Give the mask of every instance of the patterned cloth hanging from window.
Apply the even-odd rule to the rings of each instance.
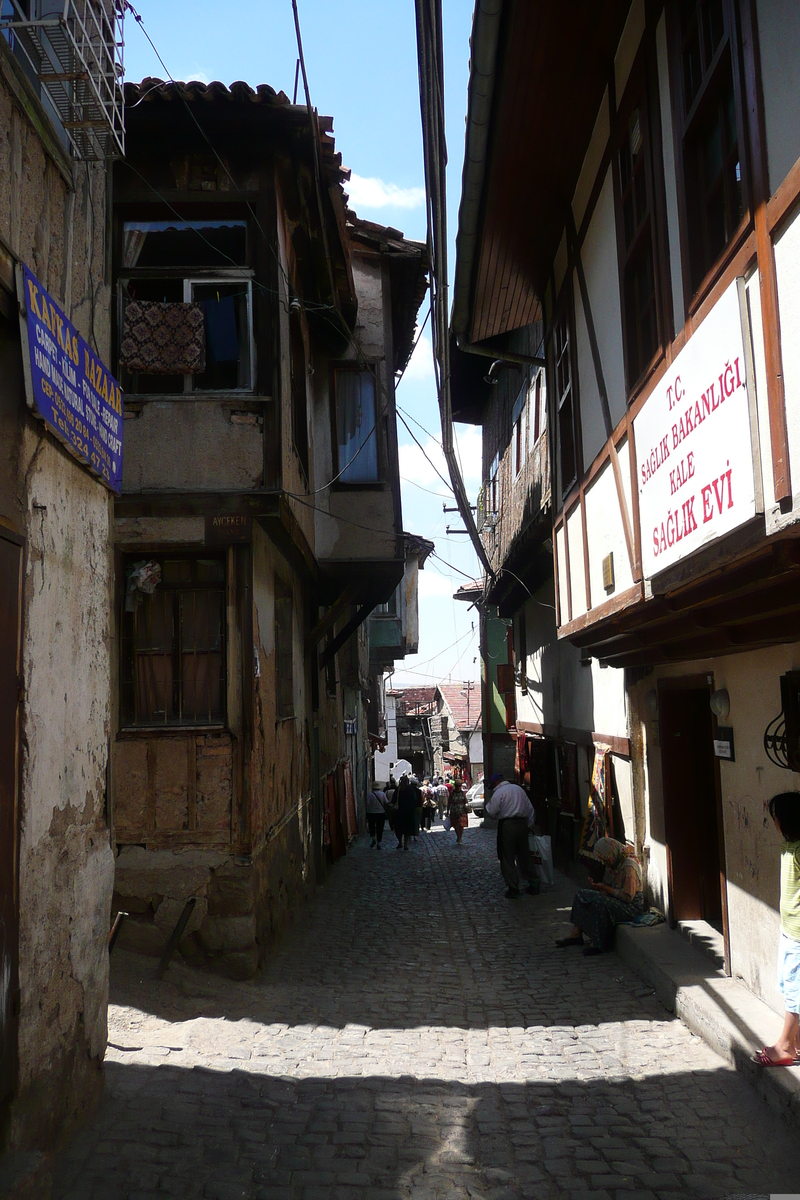
[[[206,366],[205,328],[202,308],[199,303],[162,303],[147,301],[131,301],[126,305],[120,354],[120,366],[134,372],[173,375],[203,373]]]

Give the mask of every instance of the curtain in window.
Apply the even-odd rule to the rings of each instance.
[[[370,371],[358,372],[349,370],[336,372],[336,396],[340,481],[345,482],[370,482],[378,479],[375,390],[374,377]]]

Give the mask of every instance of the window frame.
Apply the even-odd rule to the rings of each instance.
[[[308,416],[308,375],[305,343],[300,315],[290,309],[289,318],[289,354],[291,405],[291,423],[292,443],[307,486],[310,478],[309,457]]]
[[[513,475],[514,481],[518,478],[527,460],[529,451],[528,424],[528,415],[532,380],[528,371],[512,406],[512,437]],[[517,413],[520,397],[522,402]]]
[[[569,271],[554,311],[548,357],[553,386],[547,386],[548,402],[552,407],[553,421],[553,436],[551,440],[551,454],[556,458],[558,469],[558,481],[562,503],[583,477],[583,456],[579,385],[575,350],[576,344],[573,292]],[[562,324],[566,329],[568,358],[570,370],[570,388],[572,404],[572,428],[575,464],[573,477],[569,480],[564,479],[562,457],[560,413],[565,400],[557,384],[557,337],[559,328]]]
[[[250,362],[250,383],[248,387],[200,389],[192,387],[193,376],[189,373],[181,376],[164,375],[165,379],[182,379],[183,385],[181,391],[169,392],[139,392],[128,386],[125,393],[128,398],[137,401],[167,397],[172,399],[215,396],[251,396],[255,393],[257,369],[254,327],[253,296],[254,271],[249,268],[211,268],[205,273],[200,269],[195,268],[190,271],[170,268],[133,268],[117,274],[117,319],[116,323],[117,347],[115,358],[117,373],[120,378],[119,351],[123,335],[126,284],[138,280],[162,280],[182,283],[183,304],[191,302],[193,284],[209,285],[216,283],[226,285],[243,282],[247,284],[247,340]],[[131,372],[132,377],[138,373]]]
[[[386,482],[386,474],[382,441],[380,434],[385,417],[381,404],[382,384],[380,378],[381,359],[364,359],[362,363],[346,359],[332,363],[330,369],[331,458],[334,478],[330,487],[336,490],[383,490]],[[375,408],[375,420],[374,429],[376,457],[376,477],[370,480],[344,480],[339,477],[342,470],[339,457],[338,408],[337,376],[339,372],[348,372],[358,374],[369,373],[373,379]]]
[[[656,172],[657,150],[661,145],[657,127],[660,123],[660,111],[654,93],[648,52],[649,42],[645,33],[615,117],[611,141],[611,165],[614,197],[622,336],[627,399],[629,404],[664,355],[667,338],[672,331],[667,312],[668,307],[664,289],[664,274],[668,269],[663,251],[663,217]],[[628,271],[634,266],[643,248],[642,239],[649,235],[655,315],[654,348],[648,359],[641,356],[637,365],[632,363],[632,341],[629,327],[626,283]],[[642,171],[645,183],[647,215],[635,230],[630,248],[626,246],[625,223],[620,157],[627,140],[633,112],[638,109],[642,142]]]
[[[223,730],[228,726],[227,686],[228,662],[227,591],[229,582],[227,557],[225,553],[209,548],[187,550],[164,548],[159,550],[124,551],[118,560],[121,580],[120,614],[119,697],[119,730],[125,734],[154,733],[175,734],[206,729]],[[127,631],[128,618],[132,615],[125,611],[127,566],[143,558],[154,559],[163,565],[163,561],[216,561],[222,566],[222,580],[205,582],[158,583],[162,596],[165,592],[174,593],[176,607],[178,594],[193,591],[216,591],[222,594],[220,665],[220,677],[221,717],[217,720],[205,718],[192,721],[176,720],[158,722],[137,720],[137,660],[135,612],[133,616],[131,631]],[[173,662],[173,684],[182,692],[183,685],[181,663],[184,651],[179,624],[171,651]],[[124,693],[127,686],[132,691],[133,719]]]
[[[743,76],[741,24],[733,0],[723,0],[724,35],[688,111],[686,112],[680,15],[673,7],[667,5],[668,63],[679,218],[681,266],[685,313],[689,316],[695,312],[753,228],[753,192],[749,153],[749,130],[744,100],[745,82]],[[727,46],[729,51],[740,166],[743,215],[731,232],[723,248],[695,284],[690,239],[691,220],[687,192],[685,145],[687,136],[701,128],[702,117],[721,88],[724,51]]]

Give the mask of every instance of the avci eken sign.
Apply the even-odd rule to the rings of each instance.
[[[109,488],[117,493],[121,492],[123,449],[123,393],[118,383],[34,275],[25,265],[22,270],[30,367],[29,382],[34,408],[63,444]]]
[[[739,281],[735,280],[679,353],[634,420],[643,574],[649,578],[748,521],[761,507],[756,483],[753,442],[757,435],[748,389],[753,387],[745,338],[749,339],[749,328],[744,324]]]

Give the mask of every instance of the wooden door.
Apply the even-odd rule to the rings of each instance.
[[[701,919],[720,926],[723,917],[721,839],[718,806],[717,769],[713,747],[713,718],[709,703],[711,691],[709,685],[689,685],[659,688],[659,707],[664,799],[665,830],[670,867],[671,915],[673,921]]]
[[[19,702],[21,687],[21,602],[23,547],[19,542],[10,540],[3,531],[0,535],[0,1104],[8,1098],[15,1085],[17,1057],[18,983],[18,813],[19,737]]]

